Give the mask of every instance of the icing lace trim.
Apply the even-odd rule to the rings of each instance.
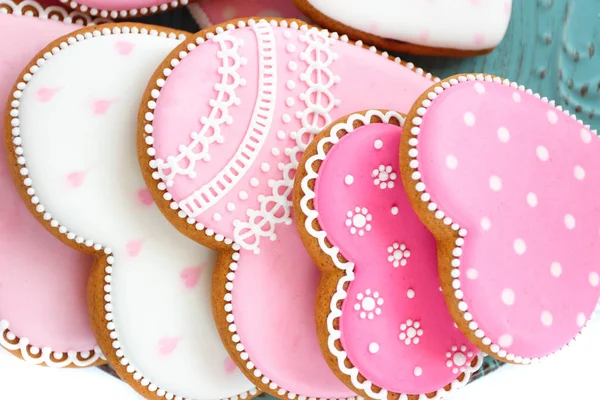
[[[90,26],[110,22],[110,20],[103,18],[94,18],[82,12],[74,11],[70,12],[59,6],[44,6],[32,0],[25,0],[20,2],[8,0],[0,0],[0,14],[8,14],[28,16],[43,19],[59,21],[76,24],[84,26]]]
[[[99,347],[96,346],[93,350],[84,352],[70,351],[65,353],[61,352],[57,352],[48,347],[41,348],[32,346],[27,338],[19,338],[9,330],[9,322],[5,320],[0,320],[0,345],[11,352],[17,352],[22,359],[34,365],[44,365],[54,368],[77,367],[88,367],[96,364],[99,360],[106,361],[105,357],[102,353]]]
[[[242,143],[232,158],[216,177],[207,184],[180,203],[180,208],[190,217],[196,217],[214,205],[235,187],[254,163],[263,146],[265,141],[269,134],[275,111],[276,102],[277,80],[276,72],[277,66],[274,31],[269,24],[256,24],[253,28],[257,38],[258,46],[259,63],[258,94],[252,117],[249,126]],[[208,152],[208,145],[201,150]],[[191,159],[188,166],[192,165]]]
[[[217,92],[216,99],[211,99],[209,103],[212,109],[208,117],[204,116],[200,119],[202,126],[200,132],[193,132],[189,135],[192,140],[188,146],[182,145],[178,148],[179,152],[176,156],[168,156],[166,161],[161,159],[156,160],[160,178],[170,187],[174,184],[174,178],[179,175],[194,179],[196,175],[195,169],[198,161],[210,161],[210,146],[214,143],[222,143],[224,139],[220,130],[223,124],[231,125],[233,120],[229,113],[229,108],[234,105],[238,105],[242,102],[236,94],[236,88],[246,85],[246,80],[240,77],[238,69],[247,63],[247,59],[239,56],[239,48],[244,44],[237,37],[226,33],[211,37],[212,42],[219,44],[221,50],[217,52],[217,57],[222,60],[222,65],[218,70],[221,75],[221,81],[215,84],[214,88]]]
[[[342,316],[342,303],[347,297],[346,289],[355,277],[354,272],[355,264],[344,259],[341,254],[339,248],[328,244],[326,231],[314,227],[319,215],[315,209],[309,206],[309,201],[315,200],[315,193],[308,184],[318,178],[319,165],[325,160],[328,150],[325,150],[326,146],[336,145],[340,140],[338,133],[343,130],[350,134],[354,130],[355,123],[360,121],[361,125],[369,125],[372,118],[376,117],[384,123],[389,123],[393,118],[404,124],[404,118],[397,112],[389,111],[384,114],[378,110],[371,110],[363,114],[355,114],[350,117],[346,121],[336,125],[330,130],[329,136],[320,140],[317,146],[317,153],[309,158],[306,162],[306,176],[302,179],[301,188],[303,195],[300,201],[300,207],[306,217],[304,228],[311,236],[317,239],[321,250],[330,258],[336,267],[344,272],[344,276],[338,281],[335,292],[331,299],[329,312],[327,319],[328,340],[327,342],[329,351],[336,357],[338,369],[349,377],[354,387],[365,392],[370,398],[380,400],[387,400],[390,392],[377,386],[365,378],[355,366],[348,367],[349,360],[347,354],[339,344],[341,340],[341,332],[335,322]],[[420,400],[438,399],[468,383],[471,375],[481,367],[484,358],[484,354],[478,354],[468,368],[465,372],[462,380],[457,379],[452,382],[448,391],[444,388],[438,390],[433,398],[425,394],[418,395]],[[401,394],[397,400],[407,400],[409,395]]]
[[[309,88],[299,97],[305,104],[305,110],[297,112],[296,117],[301,120],[302,128],[297,132],[290,134],[296,142],[296,146],[290,149],[286,149],[286,153],[289,157],[289,163],[280,168],[283,173],[283,178],[270,184],[273,194],[259,198],[260,210],[247,210],[248,222],[236,222],[234,232],[234,239],[246,250],[252,251],[257,254],[260,252],[260,242],[262,238],[268,238],[272,241],[276,240],[275,228],[277,224],[284,223],[289,226],[292,222],[291,213],[291,198],[295,173],[301,157],[314,136],[332,122],[330,113],[335,107],[340,105],[340,100],[335,98],[331,90],[335,84],[339,82],[340,78],[332,73],[331,66],[338,56],[329,46],[336,41],[325,32],[312,27],[300,36],[300,41],[306,43],[307,47],[300,55],[300,59],[307,64],[306,71],[300,75],[300,80],[306,83]]]

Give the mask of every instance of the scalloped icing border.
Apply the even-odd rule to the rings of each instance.
[[[418,136],[422,122],[421,116],[425,115],[427,109],[438,96],[446,90],[462,83],[473,81],[491,82],[511,87],[523,93],[530,95],[552,106],[557,110],[577,121],[583,127],[591,130],[590,126],[586,125],[573,114],[538,94],[515,82],[488,74],[461,74],[435,85],[426,92],[427,97],[418,108],[418,103],[413,106],[416,111],[416,116],[409,122],[412,126],[410,133],[411,137],[408,142],[410,149],[406,155],[411,159],[409,165],[410,173],[414,182],[414,190],[421,194],[420,199],[437,220],[441,221],[458,234],[452,254],[452,271],[456,271],[460,264],[460,256],[467,234],[467,230],[447,216],[445,212],[437,207],[437,203],[433,202],[432,197],[426,190],[425,183],[421,179],[418,167],[417,154]],[[489,338],[474,319],[472,314],[468,312],[469,308],[468,304],[463,298],[463,292],[459,289],[452,289],[454,296],[458,301],[458,310],[469,324],[469,329],[479,341],[479,347],[484,346],[488,354],[495,358],[508,363],[525,365],[538,363],[572,346],[587,329],[589,321],[573,339],[560,349],[543,357],[537,358],[529,358],[510,353]],[[459,274],[452,273],[451,278],[453,282],[453,287],[460,287],[461,282]],[[596,131],[590,131],[600,140]]]
[[[9,321],[0,320],[0,345],[11,353],[29,363],[36,365],[42,365],[53,368],[86,367],[106,362],[106,359],[97,345],[92,351],[82,352],[73,351],[63,352],[56,352],[48,347],[41,348],[31,345],[29,339],[24,337],[18,338],[9,328]],[[32,0],[17,1],[5,0],[0,0],[0,14],[18,15],[47,20],[61,21],[68,24],[75,24],[83,26],[91,26],[111,21],[101,18],[93,19],[86,15],[75,11],[69,12],[60,6],[44,6]]]
[[[0,14],[6,14],[19,15],[37,18],[44,20],[51,20],[84,26],[92,26],[110,22],[110,20],[103,17],[97,18],[93,18],[86,14],[78,11],[69,11],[59,6],[45,6],[33,0],[14,1],[10,0],[0,0]]]
[[[246,362],[247,373],[261,379],[262,384],[272,393],[282,398],[286,397],[290,400],[316,400],[316,398],[299,395],[280,386],[264,375],[249,358],[241,339],[237,333],[235,324],[228,321],[233,321],[232,290],[239,256],[240,245],[236,243],[230,238],[206,228],[194,219],[187,216],[185,212],[181,211],[178,203],[172,200],[172,196],[167,191],[167,187],[162,181],[156,172],[157,166],[154,158],[155,152],[153,146],[154,140],[152,136],[153,128],[153,111],[156,106],[155,101],[159,96],[162,85],[171,72],[188,52],[193,50],[199,45],[219,34],[265,22],[274,27],[289,28],[302,31],[316,29],[330,38],[361,47],[378,54],[434,82],[440,82],[438,78],[411,63],[406,63],[399,57],[391,57],[388,52],[381,52],[374,46],[365,46],[362,41],[352,42],[347,36],[314,27],[300,20],[275,18],[255,20],[251,18],[234,20],[237,24],[227,22],[204,30],[195,36],[195,43],[189,43],[186,49],[170,60],[171,67],[163,69],[146,90],[153,96],[147,104],[143,104],[141,109],[149,111],[139,121],[144,123],[141,129],[145,132],[142,138],[147,146],[145,154],[152,159],[148,165],[154,172],[151,177],[157,182],[157,189],[163,193],[164,200],[168,202],[171,212],[177,212],[178,216],[194,229],[205,234],[216,242],[221,242],[233,249],[232,260],[226,277],[225,294],[224,298],[226,315],[226,322],[230,335],[229,339],[233,342],[239,358]],[[358,396],[344,399],[345,400],[363,399]]]
[[[104,318],[106,322],[105,329],[109,332],[105,335],[110,337],[112,348],[121,365],[143,389],[156,394],[156,398],[164,398],[168,400],[188,400],[170,393],[154,384],[133,366],[125,356],[118,340],[118,333],[113,319],[111,298],[112,265],[114,261],[111,249],[90,239],[86,239],[70,231],[51,215],[40,202],[32,185],[32,180],[29,176],[18,126],[19,120],[18,116],[11,119],[14,156],[20,166],[20,174],[23,181],[22,185],[27,188],[27,193],[35,210],[52,228],[57,230],[60,235],[82,247],[95,250],[98,254],[103,253],[106,264],[104,271],[104,303],[102,307],[105,311]],[[53,47],[52,52],[45,52],[29,69],[24,71],[15,85],[16,89],[9,98],[11,102],[11,110],[18,110],[20,97],[27,84],[40,69],[43,63],[70,46],[96,37],[121,34],[130,34],[148,35],[156,37],[185,40],[187,36],[182,33],[177,35],[173,29],[158,27],[154,29],[149,26],[140,28],[134,24],[123,23],[110,25],[110,28],[101,26],[83,33],[76,31],[64,37],[60,44]],[[257,388],[247,391],[222,400],[229,400],[248,399],[258,394]]]
[[[355,130],[355,123],[360,122],[360,127],[371,124],[371,118],[376,117],[383,123],[389,123],[391,119],[396,119],[403,127],[405,118],[399,113],[392,111],[383,112],[379,110],[370,110],[362,114],[352,114],[347,117],[346,121],[338,123],[331,128],[328,136],[321,138],[317,144],[317,153],[309,158],[305,163],[306,175],[301,181],[302,196],[300,200],[300,208],[306,217],[304,228],[308,234],[317,239],[322,252],[329,257],[335,266],[346,274],[339,279],[335,292],[331,298],[329,312],[327,318],[328,341],[327,343],[330,353],[336,357],[338,368],[343,374],[349,377],[354,387],[365,392],[371,399],[385,400],[398,394],[389,392],[368,380],[352,363],[340,343],[341,333],[335,326],[335,322],[342,314],[341,307],[343,302],[347,297],[346,285],[354,280],[354,270],[355,264],[346,260],[337,247],[328,245],[327,232],[322,230],[318,222],[318,212],[309,206],[309,201],[315,200],[315,194],[309,185],[310,181],[316,180],[319,176],[318,169],[313,167],[316,162],[322,163],[327,156],[328,151],[341,139],[337,134],[342,130],[349,134]],[[483,362],[484,356],[480,353],[475,356],[469,368],[450,384],[448,390],[444,387],[433,393],[417,395],[419,400],[431,400],[438,399],[464,386],[469,382],[470,376],[480,368]],[[415,395],[399,394],[398,400],[406,400]],[[314,229],[315,222],[319,229]],[[327,145],[328,150],[324,150]],[[459,379],[463,375],[463,380]]]
[[[61,4],[70,8],[95,17],[99,16],[103,18],[107,18],[120,19],[141,17],[166,11],[175,8],[186,6],[189,2],[189,0],[173,0],[157,5],[146,7],[119,10],[109,9],[99,9],[81,4],[74,0],[60,0]]]

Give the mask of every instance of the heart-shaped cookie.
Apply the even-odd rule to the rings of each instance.
[[[216,321],[224,342],[234,360],[257,386],[280,398],[310,397],[339,398],[354,396],[329,370],[321,355],[315,330],[314,304],[319,272],[303,247],[293,221],[291,198],[294,174],[302,153],[314,135],[339,116],[373,104],[407,111],[418,92],[431,84],[431,76],[370,49],[348,42],[347,38],[313,28],[299,21],[274,19],[270,21],[239,20],[201,32],[174,51],[157,70],[147,89],[140,113],[140,157],[148,185],[157,203],[172,223],[188,236],[220,252],[213,282],[213,304]]]
[[[507,29],[511,14],[512,0],[438,0],[434,1],[392,0],[294,0],[295,5],[310,18],[326,28],[346,33],[355,40],[360,39],[385,49],[425,55],[471,56],[489,53],[500,43]]]
[[[300,234],[307,249],[322,271],[317,298],[317,327],[321,346],[330,367],[355,392],[372,399],[422,399],[437,398],[467,383],[471,374],[480,367],[483,357],[454,324],[439,288],[435,239],[412,209],[399,176],[398,155],[404,117],[396,112],[371,110],[349,115],[333,123],[319,134],[304,154],[295,181],[294,203]]]
[[[428,90],[416,103],[407,119],[407,134],[403,137],[400,157],[403,179],[411,200],[417,212],[439,241],[439,267],[445,296],[455,321],[472,342],[494,357],[512,363],[529,364],[556,352],[571,342],[587,323],[600,297],[600,212],[596,192],[600,178],[597,159],[600,143],[595,133],[552,103],[509,81],[490,76],[461,75],[447,79]]]
[[[0,152],[0,184],[3,188],[0,205],[0,345],[15,355],[35,364],[57,367],[84,367],[105,362],[91,330],[86,303],[85,289],[92,259],[60,244],[31,217],[16,191],[5,159],[6,155],[3,148]],[[96,20],[77,12],[69,12],[59,7],[45,7],[33,1],[16,2],[0,0],[0,37],[12,39],[0,41],[0,110],[4,110],[13,84],[22,70],[35,54],[56,38],[80,28],[79,24],[92,25],[106,21]],[[49,99],[58,88],[48,88],[40,93],[40,102]],[[4,128],[0,126],[0,135]]]
[[[181,235],[168,223],[148,197],[137,159],[136,141],[137,109],[145,87],[154,69],[185,37],[184,33],[164,28],[127,23],[113,24],[79,30],[52,43],[33,60],[18,80],[11,97],[11,106],[6,135],[12,167],[19,189],[36,217],[58,238],[75,249],[95,256],[88,293],[93,328],[102,349],[119,376],[148,399],[177,398],[202,399],[245,398],[256,394],[256,390],[239,371],[226,368],[224,364],[228,358],[215,328],[210,305],[210,278],[216,254]],[[40,89],[61,88],[55,94],[39,97]]]
[[[238,18],[258,16],[263,17],[295,18],[301,18],[302,15],[294,5],[292,0],[202,0],[188,4],[188,9],[201,28],[206,28],[230,20]]]

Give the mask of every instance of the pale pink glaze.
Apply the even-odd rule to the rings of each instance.
[[[190,4],[190,10],[200,26],[204,28],[214,24],[218,24],[235,18],[252,17],[256,16],[265,17],[296,18],[301,18],[303,17],[299,10],[294,6],[292,0],[203,0]]]
[[[86,285],[92,259],[65,246],[44,229],[28,211],[14,188],[13,180],[8,170],[5,152],[4,148],[0,152],[0,184],[3,189],[0,198],[0,319],[8,321],[10,330],[19,337],[29,339],[31,344],[38,347],[48,347],[59,352],[93,350],[96,344],[89,322],[86,303]],[[4,110],[11,89],[20,72],[36,53],[53,40],[78,28],[74,25],[54,21],[0,14],[0,37],[12,37],[10,41],[3,41],[0,48],[0,110]],[[0,135],[4,136],[2,124],[0,125]]]
[[[348,286],[340,320],[341,341],[350,361],[369,380],[378,386],[397,393],[421,394],[434,392],[453,382],[469,365],[478,352],[455,326],[439,288],[436,243],[434,237],[421,222],[409,203],[400,178],[398,164],[399,139],[403,128],[397,126],[380,123],[364,126],[346,135],[330,149],[319,169],[315,189],[315,209],[319,213],[317,221],[331,243],[340,249],[340,254],[354,264],[355,279]]]
[[[261,238],[259,255],[242,249],[232,289],[235,327],[253,364],[265,375],[287,390],[306,396],[323,397],[344,397],[353,395],[331,372],[322,358],[316,336],[313,305],[319,273],[304,249],[291,219],[273,225],[278,239],[272,243],[267,236]],[[293,29],[272,27],[275,43],[272,47],[276,52],[276,95],[273,115],[264,144],[244,175],[219,201],[194,219],[218,234],[243,241],[234,231],[234,223],[248,223],[247,212],[260,209],[258,195],[271,195],[270,181],[281,181],[284,175],[279,168],[291,162],[285,151],[294,147],[296,143],[289,135],[303,126],[295,113],[307,108],[299,96],[307,90],[307,84],[298,77],[307,70],[307,62],[299,57],[307,48],[307,43],[299,39],[306,34]],[[321,120],[321,128],[335,119],[355,110],[374,107],[408,110],[415,98],[431,84],[429,80],[370,51],[332,39],[329,49],[338,55],[337,60],[324,50],[311,53],[329,61],[330,69],[340,78],[338,84],[323,74],[323,83],[331,82],[330,92],[341,102],[331,111],[329,120]],[[210,39],[193,50],[175,67],[161,90],[154,113],[153,134],[158,160],[179,154],[179,147],[191,143],[190,134],[199,131],[203,125],[200,119],[211,114],[209,100],[216,97],[215,83],[222,80],[217,70],[223,61],[215,56],[220,45]],[[241,103],[227,108],[232,124],[221,124],[222,143],[214,142],[209,147],[210,161],[199,161],[196,166],[197,178],[178,175],[168,189],[176,201],[181,201],[206,184],[221,171],[237,150],[246,132],[256,103],[259,77],[257,41],[253,28],[240,28],[227,34],[243,41],[237,52],[248,61],[239,67],[238,72],[247,83],[234,89]],[[291,210],[291,196],[277,203]],[[283,188],[290,188],[293,180],[287,180]],[[369,68],[370,74],[363,74],[364,68]],[[226,65],[234,65],[230,58]]]
[[[510,354],[530,358],[546,356],[562,348],[578,333],[591,315],[600,295],[598,276],[600,272],[600,208],[597,203],[600,174],[600,143],[593,133],[552,106],[514,88],[497,83],[467,82],[450,88],[437,97],[424,116],[417,148],[420,173],[428,191],[438,207],[467,231],[459,266],[461,286],[470,313],[488,338]]]

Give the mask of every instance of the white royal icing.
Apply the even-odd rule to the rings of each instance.
[[[174,33],[119,24],[83,33],[76,32],[45,54],[21,78],[11,100],[14,151],[21,166],[22,183],[41,217],[68,239],[107,255],[102,282],[95,282],[104,289],[101,320],[106,321],[106,329],[102,334],[110,337],[113,354],[138,386],[156,394],[156,398],[210,399],[247,397],[258,393],[230,360],[219,338],[212,316],[210,297],[210,284],[216,253],[200,246],[177,232],[166,220],[152,202],[139,170],[136,151],[137,109],[147,81],[160,63],[185,37]],[[40,99],[37,93],[42,88],[53,88],[53,97]]]
[[[326,16],[352,28],[384,38],[426,46],[466,50],[481,50],[495,48],[503,37],[507,29],[511,11],[511,0],[369,0],[307,0],[313,7]]]

